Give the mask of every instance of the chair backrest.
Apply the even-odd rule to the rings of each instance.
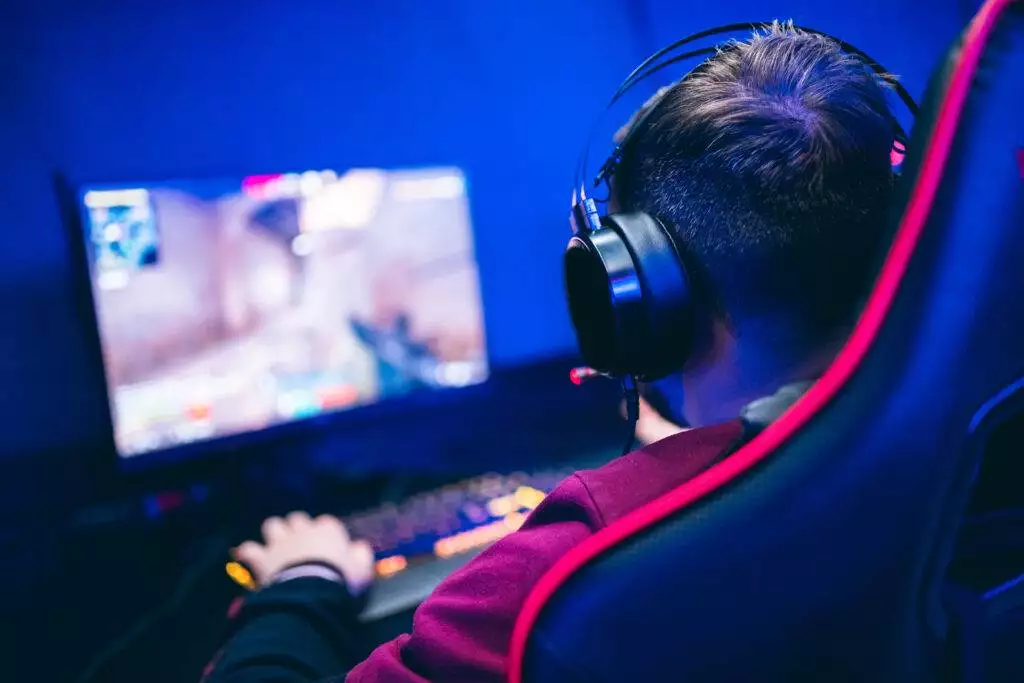
[[[854,332],[830,369],[790,410],[733,455],[686,484],[603,530],[560,560],[535,588],[518,619],[511,645],[509,681],[800,681],[934,681],[950,625],[942,596],[946,567],[986,434],[1006,416],[1024,412],[1024,107],[1024,2],[989,0],[936,72],[906,160],[906,201],[889,254]]]

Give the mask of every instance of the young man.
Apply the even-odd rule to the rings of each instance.
[[[848,331],[884,236],[892,185],[890,154],[894,131],[883,88],[877,77],[828,39],[780,26],[718,55],[666,93],[631,142],[614,180],[619,207],[653,213],[671,225],[702,268],[696,285],[715,311],[707,342],[683,371],[686,422],[694,428],[664,438],[671,428],[657,432],[658,441],[595,471],[581,472],[561,483],[521,528],[446,580],[417,611],[412,632],[378,648],[361,664],[348,659],[356,623],[356,595],[372,581],[372,552],[367,545],[350,541],[342,524],[330,516],[313,520],[301,513],[265,522],[262,541],[242,544],[236,554],[253,568],[264,588],[248,600],[235,621],[235,633],[212,669],[216,683],[291,683],[347,673],[346,682],[422,683],[428,681],[495,683],[504,680],[509,635],[524,599],[545,571],[572,547],[611,522],[695,476],[721,458],[742,436],[738,416],[743,406],[790,383],[816,378],[827,366]]]

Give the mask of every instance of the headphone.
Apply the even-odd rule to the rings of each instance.
[[[570,218],[573,235],[564,253],[564,279],[570,313],[583,361],[597,374],[638,381],[651,381],[682,369],[697,345],[699,310],[685,262],[684,246],[660,218],[641,212],[601,214],[597,204],[608,201],[589,198],[585,181],[589,139],[576,168]],[[676,54],[682,47],[697,40],[726,33],[772,29],[773,23],[745,23],[721,26],[690,35],[652,54],[624,80],[605,109],[610,109],[623,95],[643,80],[670,65],[697,57],[707,57],[737,48],[727,43]],[[594,188],[609,183],[622,160],[625,149],[670,90],[709,63],[707,59],[668,88],[663,89],[639,111],[590,186]],[[831,39],[889,83],[914,117],[919,109],[907,90],[876,61],[859,49],[824,32],[795,25],[793,29]],[[904,154],[908,137],[894,117],[894,152]]]

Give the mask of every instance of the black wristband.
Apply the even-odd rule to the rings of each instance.
[[[310,578],[322,578],[335,581],[343,584],[348,587],[347,577],[344,574],[336,565],[325,561],[317,560],[311,560],[297,562],[286,566],[278,571],[274,576],[270,577],[266,585],[271,585],[282,582],[284,580],[291,580],[286,576],[295,570],[306,568],[315,568],[322,571],[309,574]],[[292,578],[304,578],[300,573]],[[287,577],[283,579],[279,577]]]

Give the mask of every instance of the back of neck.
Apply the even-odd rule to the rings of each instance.
[[[718,354],[714,362],[686,371],[683,375],[684,401],[683,414],[688,424],[695,427],[714,424],[737,418],[745,406],[756,400],[775,394],[781,387],[794,383],[812,381],[821,375],[834,358],[834,350],[830,348],[803,361],[793,363],[757,362],[751,358],[744,359],[733,353]]]

